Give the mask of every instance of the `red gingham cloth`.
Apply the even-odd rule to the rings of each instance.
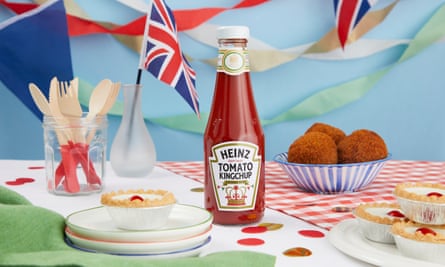
[[[445,162],[409,161],[402,161],[390,160],[384,166],[374,181],[370,185],[358,192],[352,193],[327,195],[323,195],[305,192],[296,187],[296,186],[276,162],[266,162],[266,207],[282,212],[328,230],[340,221],[354,217],[350,211],[360,203],[371,202],[396,202],[393,191],[396,184],[404,182],[431,182],[436,183],[445,182]],[[158,162],[158,166],[185,177],[201,182],[204,180],[204,166],[203,162],[194,162]],[[335,211],[337,207],[345,207],[350,209],[345,212]]]

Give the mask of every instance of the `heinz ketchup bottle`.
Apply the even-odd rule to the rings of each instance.
[[[259,221],[264,216],[265,202],[265,163],[264,134],[257,112],[250,80],[247,44],[249,36],[249,28],[242,26],[219,27],[217,34],[219,47],[217,73],[212,105],[204,136],[205,188],[204,194],[205,198],[205,207],[214,215],[214,223],[221,224],[247,224]]]

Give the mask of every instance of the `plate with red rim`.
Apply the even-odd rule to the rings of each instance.
[[[419,266],[426,267],[435,267],[444,266],[434,263],[415,259],[404,256],[401,253],[394,244],[390,244],[380,243],[368,240],[361,234],[358,222],[356,219],[348,219],[337,224],[329,231],[328,238],[331,244],[339,250],[350,256],[371,264],[379,266],[394,266],[415,267]]]
[[[172,210],[168,220],[165,226],[159,229],[139,231],[133,231],[121,229],[116,227],[110,217],[105,207],[102,206],[75,212],[67,216],[66,221],[66,225],[72,233],[85,238],[96,240],[115,242],[152,242],[171,241],[183,239],[198,235],[208,230],[212,223],[213,217],[211,213],[204,209],[193,205],[175,204]]]

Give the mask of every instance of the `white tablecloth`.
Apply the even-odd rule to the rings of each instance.
[[[242,226],[226,226],[214,225],[212,232],[212,242],[202,253],[206,254],[217,251],[234,250],[249,250],[276,255],[276,266],[299,266],[303,267],[326,266],[371,266],[370,264],[357,260],[342,253],[329,243],[327,231],[274,210],[267,208],[263,222],[284,224],[281,229],[257,234],[248,234],[241,232]],[[41,168],[28,168],[43,166],[43,161],[30,161],[0,160],[0,184],[23,195],[31,201],[34,205],[44,207],[55,211],[65,216],[77,211],[94,207],[100,205],[100,194],[95,194],[84,196],[57,196],[47,192],[45,186],[45,170]],[[180,204],[190,204],[203,207],[203,193],[190,191],[194,188],[202,187],[202,183],[177,175],[157,166],[149,176],[142,178],[120,178],[116,176],[108,164],[104,192],[113,191],[121,189],[137,189],[142,188],[165,189],[173,192]],[[291,257],[283,255],[283,251],[294,247],[302,247],[312,250],[312,255],[305,257]],[[264,240],[265,244],[258,246],[244,246],[237,243],[239,239],[252,237]],[[6,182],[22,177],[34,178],[35,182],[14,186],[7,185]],[[301,230],[318,230],[326,235],[321,238],[306,237],[297,233]]]

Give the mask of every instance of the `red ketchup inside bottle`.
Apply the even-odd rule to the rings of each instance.
[[[244,71],[232,73],[219,70],[216,75],[216,80],[211,111],[208,120],[204,138],[205,186],[204,194],[205,208],[213,214],[215,224],[247,224],[259,221],[264,216],[265,202],[264,196],[265,190],[265,167],[264,134],[257,111],[251,85],[250,76],[248,69],[248,61],[246,52],[247,36],[242,35],[235,38],[219,39],[220,48],[219,52],[220,62],[225,60],[234,64],[232,70],[241,65],[236,62],[240,59],[245,61]],[[225,56],[221,56],[222,46],[231,51],[234,46],[235,53],[228,52]],[[241,34],[245,34],[246,27],[242,27]],[[245,52],[237,54],[237,50]]]

